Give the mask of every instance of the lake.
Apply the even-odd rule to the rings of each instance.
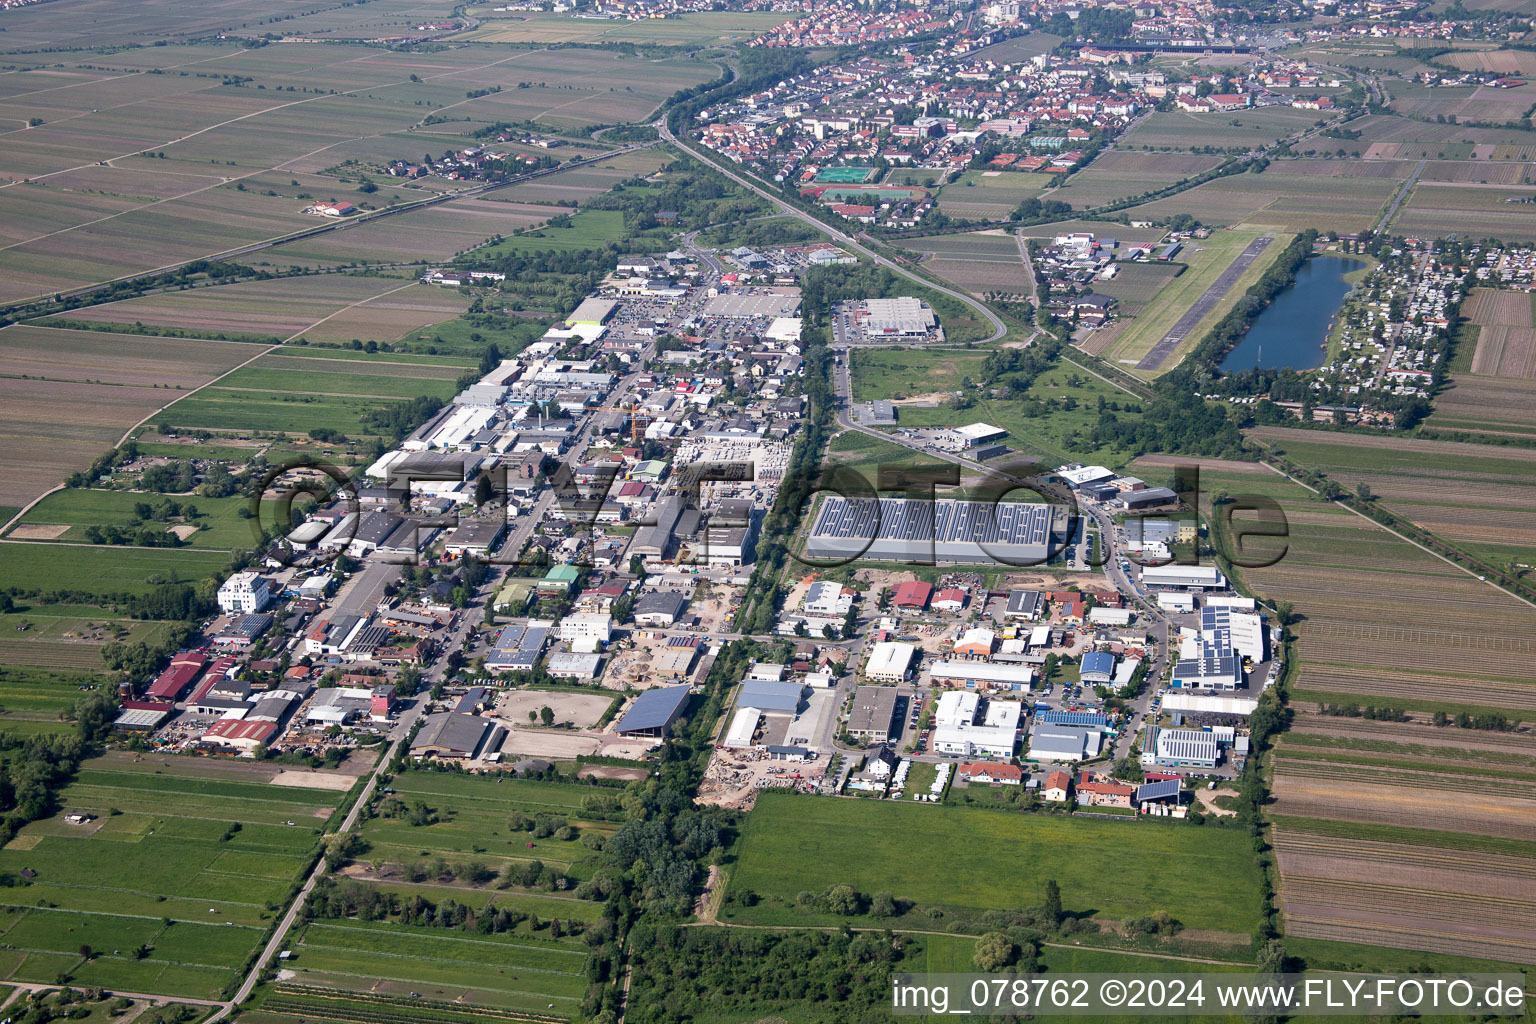
[[[1307,260],[1297,272],[1295,281],[1261,312],[1241,341],[1220,364],[1221,370],[1240,371],[1258,368],[1269,369],[1285,367],[1301,370],[1320,367],[1326,359],[1326,343],[1332,321],[1352,287],[1344,276],[1366,265],[1362,261],[1343,257],[1319,256]]]

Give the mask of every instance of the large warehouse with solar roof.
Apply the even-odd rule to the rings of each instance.
[[[823,499],[805,546],[805,556],[814,559],[862,559],[880,561],[1037,565],[1061,554],[1067,531],[1066,509],[1040,504],[948,500],[923,501],[900,498],[848,498],[829,496]]]

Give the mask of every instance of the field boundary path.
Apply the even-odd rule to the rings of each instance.
[[[1413,538],[1402,533],[1367,516],[1345,503],[1336,501],[1331,504],[1344,509],[1369,523],[1410,544],[1459,571],[1532,608],[1536,608],[1536,603],[1507,589],[1426,546]],[[1314,494],[1321,495],[1319,490],[1296,478],[1273,464],[1261,460],[1260,464],[1280,476]]]
[[[1374,226],[1374,230],[1378,233],[1385,231],[1412,190],[1427,165],[1427,159],[1421,159],[1396,193],[1393,200],[1382,216]]]
[[[135,431],[179,402],[215,385],[220,381],[267,355],[272,353],[323,323],[355,307],[415,286],[418,282],[414,278],[406,284],[352,303],[333,312],[289,336],[278,344],[262,346],[257,354],[198,386],[179,394],[174,399],[145,416],[126,430],[113,447],[122,447]],[[66,489],[66,484],[60,483],[29,502],[0,527],[0,533],[10,529],[43,500],[53,494]],[[21,543],[26,542],[7,538],[0,538],[0,543]]]
[[[1170,329],[1136,365],[1137,370],[1157,371],[1167,359],[1236,284],[1239,279],[1273,240],[1273,235],[1265,235],[1251,241],[1187,310],[1180,317]]]

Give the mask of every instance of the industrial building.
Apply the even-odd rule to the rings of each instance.
[[[1089,652],[1082,656],[1080,667],[1080,681],[1086,684],[1107,685],[1113,680],[1115,659],[1113,654],[1105,652]]]
[[[1141,581],[1145,587],[1164,587],[1184,589],[1224,589],[1227,584],[1225,577],[1213,566],[1174,565],[1148,566],[1141,569]]]
[[[865,674],[868,678],[884,682],[899,682],[904,679],[910,667],[915,648],[910,644],[888,641],[884,641],[874,645],[865,667]]]
[[[459,760],[470,760],[498,752],[506,730],[496,722],[471,714],[455,712],[445,712],[427,716],[423,726],[411,742],[410,751],[414,757],[430,757]]]
[[[613,730],[620,735],[665,738],[671,727],[681,715],[689,700],[691,689],[686,685],[650,689],[640,694],[621,718]]]
[[[974,423],[954,428],[950,432],[959,447],[964,448],[974,448],[990,441],[1001,439],[1007,437],[1007,431],[998,427],[983,423]]]
[[[1020,619],[1033,620],[1038,618],[1042,609],[1043,595],[1040,591],[1020,588],[1011,590],[1008,597],[1005,613],[1006,617]]]
[[[1097,756],[1100,750],[1101,736],[1100,730],[1063,725],[1041,724],[1038,719],[1031,732],[1028,758],[1039,761],[1074,762]]]
[[[1115,501],[1122,507],[1128,509],[1148,508],[1177,503],[1179,499],[1177,493],[1165,487],[1154,487],[1137,490],[1124,491]]]
[[[1025,665],[943,660],[934,664],[930,672],[934,684],[960,686],[970,689],[985,687],[1028,693],[1037,674],[1035,668]]]
[[[933,310],[920,300],[912,297],[870,299],[862,302],[856,315],[867,338],[879,338],[923,336],[932,330],[937,322]]]
[[[796,316],[802,302],[798,294],[791,295],[767,293],[763,294],[723,294],[708,298],[701,312],[706,317],[749,318],[783,318]]]
[[[863,685],[856,688],[846,732],[863,743],[884,742],[890,738],[895,712],[897,693],[893,687]]]
[[[951,500],[922,501],[899,498],[848,498],[829,496],[823,499],[805,546],[805,554],[813,559],[894,561],[924,564],[943,563],[1039,565],[1058,555],[1066,542],[1066,510],[1049,505]]]
[[[1218,738],[1216,732],[1190,729],[1148,727],[1147,740],[1141,759],[1143,765],[1210,769],[1216,767],[1220,758]]]
[[[951,691],[940,696],[935,714],[932,744],[934,752],[969,757],[981,756],[1006,759],[1013,756],[1023,706],[1017,701],[987,700],[974,693]]]

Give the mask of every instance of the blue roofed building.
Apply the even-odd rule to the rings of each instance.
[[[1113,654],[1105,652],[1091,652],[1084,655],[1081,660],[1080,679],[1084,684],[1109,684],[1113,679],[1114,674],[1115,658]]]
[[[1043,725],[1058,725],[1101,730],[1108,726],[1109,721],[1106,715],[1094,712],[1080,712],[1056,710],[1045,710],[1037,713],[1036,722]]]

